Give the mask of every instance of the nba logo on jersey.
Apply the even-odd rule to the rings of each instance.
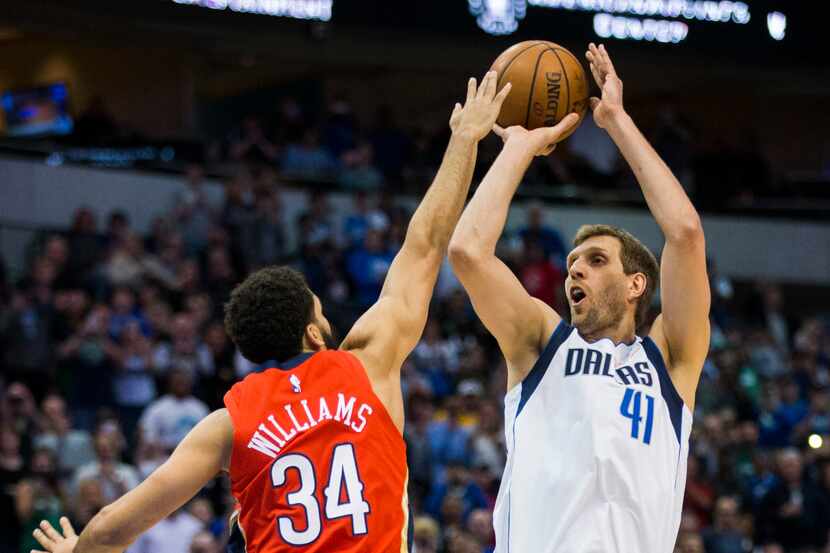
[[[289,381],[292,386],[294,392],[296,393],[300,393],[301,391],[300,381],[298,377],[294,374],[292,374],[289,379]]]

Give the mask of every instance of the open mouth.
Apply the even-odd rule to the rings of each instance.
[[[573,286],[570,290],[570,299],[573,306],[579,305],[586,297],[584,290],[577,286]]]

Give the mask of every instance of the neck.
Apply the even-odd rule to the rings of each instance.
[[[635,339],[635,326],[633,320],[626,319],[614,325],[596,329],[592,329],[585,332],[580,329],[580,333],[584,339],[590,342],[594,342],[606,338],[610,339],[615,344],[625,343],[630,345]]]

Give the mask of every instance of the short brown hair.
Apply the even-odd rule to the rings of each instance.
[[[303,275],[292,268],[282,266],[261,269],[250,275],[232,291],[229,302],[225,306],[225,330],[245,358],[254,363],[262,363],[269,360],[286,361],[302,352],[305,329],[312,319],[314,310],[313,296]]]
[[[596,224],[592,225],[583,225],[578,229],[573,241],[575,248],[590,238],[598,236],[611,236],[616,238],[621,242],[620,257],[624,272],[627,275],[642,273],[646,276],[646,288],[639,300],[635,314],[635,326],[639,327],[645,319],[659,280],[659,266],[655,256],[643,243],[626,230],[611,225]]]

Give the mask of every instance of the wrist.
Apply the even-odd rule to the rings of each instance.
[[[512,140],[508,139],[505,143],[502,150],[503,153],[518,162],[524,162],[528,164],[532,161],[536,154],[534,147],[529,145],[527,142],[514,139]]]
[[[459,127],[451,132],[451,141],[461,144],[477,144],[480,140],[480,138],[472,129],[464,127]]]
[[[626,125],[632,122],[631,118],[622,106],[619,106],[609,110],[606,120],[605,126],[608,131],[623,129],[622,128]]]

